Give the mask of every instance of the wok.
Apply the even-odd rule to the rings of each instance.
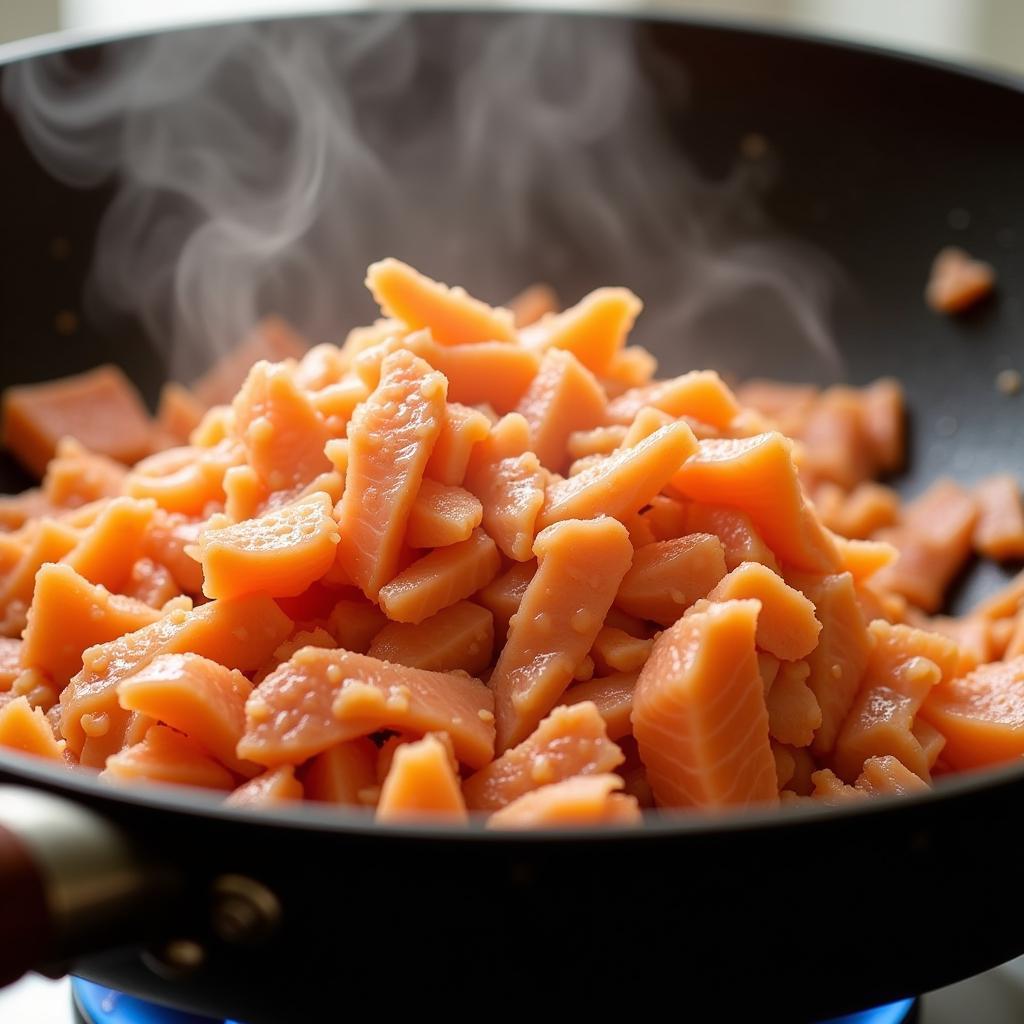
[[[756,1010],[772,1019],[813,1020],[935,988],[1024,952],[1024,895],[1014,871],[1023,847],[1024,770],[1019,767],[952,779],[922,797],[835,809],[653,817],[637,831],[501,836],[476,828],[380,827],[345,809],[306,806],[270,811],[227,809],[203,794],[160,788],[115,790],[91,778],[0,751],[0,971],[7,980],[32,967],[74,974],[169,1005],[252,1022],[327,1020],[372,1004],[386,1013],[432,998],[440,1008],[531,1011],[569,1000],[578,1008],[671,1008],[735,1019]],[[997,394],[993,376],[1019,359],[1024,227],[1024,95],[1018,82],[874,50],[752,28],[660,18],[547,15],[549,26],[627,35],[649,77],[660,129],[708,174],[721,174],[734,160],[739,140],[756,131],[771,145],[779,173],[765,201],[775,223],[827,253],[845,274],[835,331],[849,380],[858,383],[889,373],[905,382],[913,415],[911,467],[897,485],[910,493],[952,465],[967,480],[996,467],[1021,468],[1019,401]],[[112,359],[126,368],[151,399],[166,373],[162,352],[130,317],[100,330],[85,316],[72,340],[53,331],[56,311],[78,309],[109,185],[81,191],[54,181],[31,156],[11,113],[0,116],[5,186],[0,192],[2,384],[54,377]],[[954,325],[929,313],[920,299],[927,267],[938,247],[955,241],[997,263],[999,300]],[[618,281],[601,253],[579,251],[558,269],[528,236],[520,264],[508,269],[508,290],[545,275],[564,291]],[[421,40],[445,40],[467,27],[486,38],[519,14],[430,12],[412,15],[407,24]],[[441,107],[451,101],[451,77],[440,58],[426,68],[408,96]],[[647,338],[670,372],[686,364],[679,337]],[[141,40],[116,39],[79,45],[73,59],[87,62]],[[5,55],[4,76],[22,61],[46,60],[49,43]],[[964,583],[968,598],[993,586],[994,570]],[[778,377],[807,375],[799,359],[779,357]],[[688,89],[668,87],[663,71],[684,65]],[[479,268],[469,261],[453,277],[472,287]],[[328,22],[319,17],[288,23],[315,34]],[[12,465],[4,464],[6,490],[25,484]],[[357,254],[364,265],[381,254],[370,239]],[[67,239],[64,261],[53,262],[54,238]]]

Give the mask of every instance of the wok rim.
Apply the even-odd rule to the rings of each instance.
[[[642,827],[609,825],[578,829],[488,830],[482,827],[482,815],[468,825],[375,823],[365,814],[335,805],[313,801],[262,808],[224,806],[223,798],[193,787],[153,783],[143,786],[107,785],[90,770],[75,770],[0,748],[0,784],[37,786],[61,795],[143,811],[168,811],[202,820],[346,835],[359,840],[401,838],[423,842],[499,843],[507,846],[538,843],[581,844],[598,840],[639,843],[691,835],[706,839],[736,834],[778,833],[815,826],[819,821],[840,825],[868,817],[879,821],[897,813],[911,819],[935,804],[954,804],[976,793],[1006,789],[1006,800],[1024,793],[1024,764],[1011,764],[943,777],[935,787],[914,795],[878,797],[837,805],[801,803],[790,807],[768,806],[722,811],[645,812]],[[318,7],[232,18],[214,15],[153,26],[134,26],[121,29],[67,29],[0,45],[0,69],[10,64],[72,50],[204,28],[383,14],[411,14],[421,18],[509,16],[540,13],[561,18],[599,18],[655,26],[662,24],[705,29],[766,42],[795,42],[948,75],[1024,95],[1024,75],[987,66],[970,66],[952,59],[912,53],[872,42],[847,40],[808,30],[788,28],[745,16],[734,18],[639,7],[597,10],[536,7],[509,0],[497,0],[491,5],[411,7],[398,3],[330,9]]]

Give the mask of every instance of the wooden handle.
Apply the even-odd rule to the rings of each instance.
[[[46,899],[45,886],[40,870],[29,851],[12,831],[0,826],[0,987],[16,980],[47,957],[53,938],[52,922]]]

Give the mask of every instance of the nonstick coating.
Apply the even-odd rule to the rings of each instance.
[[[124,793],[0,754],[0,777],[65,792],[111,815],[193,875],[175,927],[147,937],[191,936],[207,942],[207,964],[191,975],[169,979],[150,969],[134,947],[71,965],[80,973],[114,987],[251,1022],[331,1019],[373,998],[385,1014],[429,996],[458,1013],[464,1007],[542,1009],[561,997],[604,1010],[626,997],[635,1010],[672,1007],[680,1017],[715,1007],[724,1020],[758,1009],[770,1019],[810,1020],[928,989],[1024,952],[1019,862],[1024,774],[1016,770],[954,781],[922,799],[823,812],[661,820],[634,834],[500,838],[478,831],[382,830],[344,813],[296,809],[272,815],[224,811],[205,797],[155,791]],[[995,390],[996,372],[1019,365],[1024,269],[1024,154],[1020,137],[1024,100],[1018,84],[860,48],[741,28],[678,21],[621,19],[650,62],[685,63],[690,89],[684,109],[673,91],[663,93],[665,130],[684,136],[689,154],[711,175],[732,165],[740,140],[753,131],[768,139],[781,172],[766,204],[786,231],[818,245],[844,269],[848,283],[837,317],[837,336],[851,382],[892,374],[904,382],[911,404],[913,461],[898,485],[910,494],[944,472],[968,481],[997,468],[1020,471],[1020,401]],[[85,320],[72,341],[55,333],[56,312],[79,309],[95,231],[109,193],[72,191],[50,180],[24,149],[9,114],[0,114],[6,188],[0,194],[1,383],[43,379],[112,359],[124,365],[152,399],[164,373],[159,355],[130,322],[102,336]],[[205,885],[224,871],[248,873],[272,886],[284,906],[283,926],[269,945],[239,950],[208,936]],[[991,260],[999,272],[999,298],[962,321],[947,321],[927,312],[920,294],[936,249],[951,242]],[[441,34],[470,19],[487,32],[509,14],[416,14],[416,29]],[[966,581],[960,602],[994,585],[995,570]],[[666,342],[658,353],[667,371],[684,369],[678,349]],[[54,262],[54,238],[70,240],[70,258]],[[954,229],[948,218],[952,209],[969,211],[969,226]],[[8,462],[1,482],[12,488],[26,483]],[[778,376],[803,376],[800,365],[782,365]]]

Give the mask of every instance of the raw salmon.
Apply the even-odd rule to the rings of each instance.
[[[446,414],[433,450],[428,460],[425,472],[427,477],[447,486],[457,486],[462,485],[474,446],[487,438],[491,431],[491,423],[488,417],[478,410],[450,400],[446,408]]]
[[[580,828],[611,825],[638,825],[641,821],[641,812],[635,796],[615,791],[622,788],[624,782],[618,775],[604,774],[591,776],[579,776],[530,792],[489,817],[486,827],[494,829],[563,828]]]
[[[513,315],[514,324],[517,329],[529,326],[549,314],[558,313],[559,307],[557,295],[549,285],[542,283],[536,283],[526,288],[512,299],[508,305]]]
[[[631,718],[634,691],[638,673],[634,670],[615,673],[570,686],[563,696],[563,703],[568,706],[589,702],[594,704],[605,723],[608,738],[614,741],[631,734],[632,729]]]
[[[995,289],[995,272],[990,264],[974,258],[958,247],[948,246],[939,251],[932,265],[925,293],[926,302],[934,311],[950,315],[958,314],[977,304]]]
[[[387,624],[376,635],[367,653],[372,657],[406,666],[442,672],[460,670],[474,676],[480,676],[492,661],[494,641],[493,617],[490,611],[469,601],[459,601],[416,624],[393,622]]]
[[[502,647],[507,639],[510,620],[519,607],[528,585],[537,569],[536,560],[532,559],[527,562],[514,563],[506,572],[498,576],[479,591],[475,598],[478,603],[490,610],[494,618],[494,626],[495,638]]]
[[[257,776],[233,791],[225,802],[231,806],[254,807],[272,805],[287,801],[298,801],[303,799],[303,787],[294,774],[294,768],[289,765],[278,767]]]
[[[99,778],[115,784],[133,783],[142,780],[153,783],[166,783],[229,791],[236,783],[231,773],[203,750],[199,745],[182,734],[164,725],[156,724],[149,728],[141,742],[126,747],[108,757]]]
[[[1014,476],[1006,474],[989,477],[973,487],[973,495],[979,510],[972,537],[973,547],[982,555],[1000,561],[1024,558],[1024,509],[1022,505],[1020,488]]]
[[[411,509],[405,539],[410,546],[416,548],[428,548],[441,547],[467,540],[482,522],[483,508],[479,499],[461,487],[443,485],[429,479],[424,479]]]
[[[140,499],[153,499],[163,510],[191,516],[200,516],[211,504],[219,504],[225,500],[224,480],[228,472],[240,466],[244,458],[243,448],[232,439],[226,438],[212,447],[183,446],[163,450],[139,462],[126,476],[122,490],[128,495]],[[257,473],[249,467],[256,478],[260,479]]]
[[[603,676],[623,672],[638,672],[649,655],[653,641],[647,638],[636,637],[619,628],[605,624],[600,630],[591,649],[590,655],[596,667]]]
[[[628,391],[608,403],[607,417],[610,423],[631,423],[642,408],[648,406],[668,414],[674,418],[686,416],[718,428],[724,428],[741,409],[731,391],[714,371],[692,371],[672,380],[659,382]]]
[[[124,465],[107,456],[89,451],[78,441],[71,437],[65,437],[58,442],[55,455],[48,465],[42,484],[42,494],[52,506],[62,508],[76,508],[99,499],[120,495],[127,473]]]
[[[431,734],[418,741],[402,744],[395,752],[389,771],[382,785],[376,815],[377,822],[445,821],[462,824],[468,817],[457,774],[451,764],[449,754],[442,742]]]
[[[766,697],[770,735],[774,740],[792,747],[809,747],[822,721],[822,713],[814,694],[808,685],[809,666],[803,661],[788,661],[781,664]]]
[[[375,605],[361,596],[357,598],[343,598],[337,601],[330,614],[328,622],[329,629],[340,647],[359,653],[366,653],[377,634],[384,628],[388,621],[386,615]]]
[[[32,706],[26,696],[16,696],[12,699],[0,702],[0,747],[15,750],[38,757],[61,760],[65,749],[65,741],[56,739],[44,712],[40,708]]]
[[[377,748],[370,739],[358,738],[334,745],[308,761],[303,769],[302,782],[306,799],[322,802],[357,806],[366,804],[360,795],[377,786],[376,771]]]
[[[755,528],[749,516],[733,508],[695,503],[685,505],[678,503],[686,514],[686,527],[681,533],[709,533],[718,537],[724,549],[726,567],[730,572],[744,562],[757,562],[775,570],[779,569],[774,555]]]

